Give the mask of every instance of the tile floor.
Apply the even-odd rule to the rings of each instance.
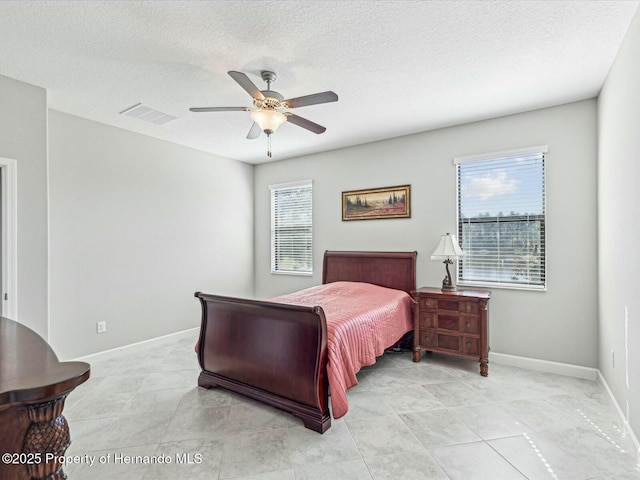
[[[413,364],[410,353],[387,354],[358,374],[359,384],[348,392],[350,411],[323,435],[305,429],[297,418],[220,389],[205,390],[197,387],[198,367],[193,347],[197,332],[191,332],[91,358],[92,378],[69,395],[64,412],[70,424],[72,443],[66,456],[76,455],[65,468],[70,480],[125,479],[129,480],[170,479],[338,480],[427,479],[495,480],[526,479],[590,479],[625,480],[640,479],[640,468],[635,448],[602,386],[597,382],[491,364],[489,378],[480,377],[477,362],[433,354]],[[136,456],[156,461],[151,465],[135,461]]]

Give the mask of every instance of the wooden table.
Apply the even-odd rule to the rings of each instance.
[[[482,376],[488,376],[488,302],[492,292],[483,290],[471,290],[443,291],[439,288],[422,287],[411,293],[418,306],[414,309],[414,348],[413,361],[420,362],[421,350],[433,351],[477,359],[480,363],[480,372]]]
[[[90,365],[83,362],[60,362],[48,343],[26,326],[4,317],[0,318],[0,480],[21,480],[38,479],[57,480],[66,478],[60,460],[70,443],[69,427],[62,413],[65,399],[73,389],[88,379],[90,375]]]

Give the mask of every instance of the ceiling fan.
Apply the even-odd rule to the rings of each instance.
[[[252,96],[255,109],[248,107],[199,107],[189,108],[193,112],[251,111],[251,117],[254,122],[248,134],[246,139],[257,139],[262,131],[268,136],[268,147],[267,156],[271,157],[271,136],[279,126],[287,121],[317,134],[323,133],[326,129],[325,127],[287,111],[281,112],[280,110],[296,108],[300,107],[338,101],[338,96],[334,92],[328,91],[294,98],[286,99],[278,92],[271,90],[271,83],[276,80],[276,74],[271,71],[261,71],[261,77],[267,84],[267,89],[261,91],[244,73],[236,71],[229,71],[228,74],[246,91]]]

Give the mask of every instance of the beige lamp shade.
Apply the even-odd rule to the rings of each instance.
[[[438,245],[434,251],[431,256],[431,260],[435,260],[446,259],[446,258],[462,256],[464,253],[458,244],[456,236],[448,233],[441,236],[440,241]]]

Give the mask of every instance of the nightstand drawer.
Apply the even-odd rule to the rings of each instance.
[[[478,339],[476,338],[464,337],[460,337],[461,341],[461,352],[467,355],[478,355],[479,351],[478,343]]]
[[[475,334],[479,334],[478,317],[461,317],[460,322],[459,331],[463,333]]]
[[[421,329],[428,328],[435,328],[463,333],[475,334],[479,334],[478,317],[476,316],[458,316],[438,314],[433,312],[427,312],[421,311],[419,315]]]
[[[420,329],[429,328],[437,328],[437,316],[434,312],[424,311],[420,311],[419,317],[420,319]]]
[[[435,329],[420,330],[420,342],[421,346],[426,347],[437,347],[437,333]]]
[[[468,301],[460,301],[458,307],[459,305],[459,310],[461,313],[476,314],[478,313],[478,305],[476,302]]]
[[[460,327],[460,317],[457,315],[437,314],[436,323],[436,327],[439,329],[448,330],[458,332]]]
[[[454,312],[458,312],[461,308],[459,304],[461,303],[456,300],[447,300],[439,299],[438,302],[438,307],[436,307],[440,310],[446,310]]]
[[[419,306],[421,310],[437,310],[438,308],[438,302],[436,299],[428,298],[420,298],[419,301]]]
[[[437,347],[440,349],[453,352],[454,353],[460,353],[460,341],[462,337],[455,335],[449,335],[438,331],[437,336]]]

